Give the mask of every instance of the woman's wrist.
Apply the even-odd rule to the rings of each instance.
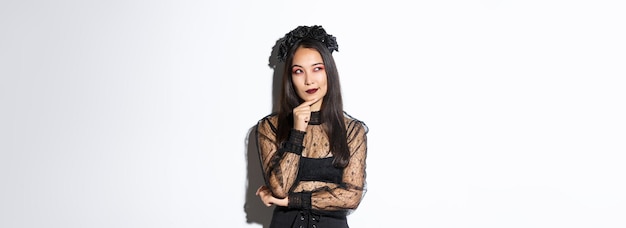
[[[307,132],[303,131],[293,128],[294,129],[291,129],[288,140],[288,142],[298,145],[302,145],[303,143],[304,137],[306,133]]]
[[[301,155],[304,148],[303,144],[304,136],[307,133],[305,132],[294,129],[291,129],[288,140],[283,143],[282,147],[283,151],[290,152],[299,155]]]
[[[289,208],[298,209],[311,209],[311,199],[312,193],[310,192],[296,192],[298,193],[293,193],[289,194],[288,198],[288,206]]]

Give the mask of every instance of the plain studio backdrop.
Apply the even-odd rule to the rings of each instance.
[[[0,10],[0,228],[97,228],[266,227],[272,208],[264,208],[253,193],[262,182],[250,131],[259,119],[272,112],[275,71],[268,65],[276,40],[298,25],[321,25],[338,38],[339,52],[334,53],[339,69],[346,112],[368,124],[367,192],[358,210],[349,216],[351,227],[499,228],[626,227],[626,22],[624,1],[515,1],[511,0],[377,1],[137,1],[41,1],[2,0]]]

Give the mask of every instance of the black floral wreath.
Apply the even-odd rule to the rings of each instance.
[[[286,61],[287,54],[293,45],[297,42],[305,38],[310,39],[316,40],[323,43],[329,49],[331,53],[334,51],[338,51],[338,45],[336,41],[336,37],[326,33],[323,27],[318,25],[312,26],[299,26],[295,29],[286,34],[280,41],[279,43],[277,59],[282,62]]]

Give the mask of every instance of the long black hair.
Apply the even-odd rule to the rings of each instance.
[[[282,88],[278,110],[278,118],[277,141],[280,145],[288,138],[290,130],[293,128],[293,116],[292,112],[294,108],[300,105],[303,101],[297,94],[292,79],[292,67],[294,54],[298,48],[311,48],[317,50],[321,55],[326,72],[328,89],[326,95],[324,96],[320,112],[320,118],[322,125],[328,137],[330,150],[334,158],[333,163],[335,167],[344,167],[348,164],[350,154],[347,142],[347,137],[340,83],[338,71],[332,53],[322,42],[312,39],[305,38],[295,43],[288,52],[282,77]]]

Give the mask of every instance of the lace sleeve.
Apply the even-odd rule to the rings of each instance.
[[[278,145],[276,133],[277,131],[277,118],[271,116],[260,120],[256,127],[257,131],[257,147],[266,184],[272,192],[275,197],[279,198],[283,198],[287,197],[289,191],[296,180],[302,146],[303,132],[300,136],[298,132],[291,134],[285,148]]]
[[[348,144],[351,154],[349,164],[345,167],[343,172],[342,183],[338,186],[334,188],[326,187],[313,192],[311,196],[311,205],[312,209],[329,210],[356,209],[360,203],[366,191],[366,167],[367,145],[367,139],[366,135],[368,131],[367,126],[362,122],[357,120],[353,120],[347,123],[347,132]]]

